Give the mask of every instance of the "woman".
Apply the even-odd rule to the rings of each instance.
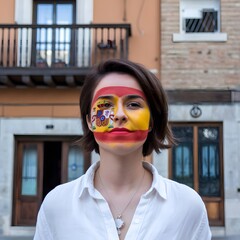
[[[35,236],[35,240],[59,239],[108,240],[121,239],[132,240],[136,239],[157,240],[179,240],[192,239],[207,240],[211,239],[206,210],[200,197],[195,191],[186,186],[161,177],[152,165],[143,161],[143,157],[151,154],[153,150],[158,153],[163,149],[169,148],[175,142],[168,126],[168,108],[165,94],[159,80],[143,66],[126,60],[108,60],[93,70],[86,79],[80,96],[80,106],[84,134],[80,142],[87,151],[96,151],[100,156],[100,161],[92,165],[85,175],[74,181],[59,186],[49,193],[45,199],[39,212]]]

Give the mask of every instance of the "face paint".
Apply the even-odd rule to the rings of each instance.
[[[107,130],[113,128],[113,119],[114,115],[113,108],[112,109],[109,105],[109,101],[107,100],[102,99],[98,99],[92,108],[91,121],[92,130],[94,131],[101,132],[109,131]]]
[[[109,95],[109,94],[118,96],[119,97],[123,97],[121,96],[133,94],[138,95],[144,99],[145,101],[146,99],[146,98],[143,92],[137,89],[128,87],[116,86],[112,86],[110,87],[105,87],[99,90],[95,95],[92,102],[93,104],[99,97],[100,96]]]
[[[107,142],[127,142],[142,141],[147,138],[148,133],[150,118],[150,111],[145,99],[146,99],[144,93],[138,89],[126,87],[116,86],[106,87],[99,90],[95,95],[93,100],[92,109],[92,129],[95,137],[98,141]],[[126,117],[127,121],[121,126],[117,126],[117,123],[114,123],[114,117],[117,113],[120,104],[123,112]]]
[[[95,138],[99,141],[106,142],[122,142],[120,143],[126,142],[124,143],[131,142],[142,141],[147,138],[148,132],[148,130],[138,130],[136,131],[125,131],[107,132],[94,132],[94,134]]]

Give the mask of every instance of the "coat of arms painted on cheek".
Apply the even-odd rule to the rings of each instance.
[[[113,108],[109,108],[109,104],[108,103],[104,101],[99,101],[101,102],[98,102],[97,106],[93,108],[92,113],[92,122],[91,120],[92,126],[92,130],[101,130],[98,128],[100,128],[104,127],[103,131],[108,129],[113,128],[114,109]]]

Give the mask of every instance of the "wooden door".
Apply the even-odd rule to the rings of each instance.
[[[20,137],[16,137],[16,143],[15,170],[14,183],[13,214],[12,221],[14,226],[33,226],[36,224],[37,214],[43,199],[48,193],[50,191],[59,184],[74,180],[86,172],[91,163],[90,154],[86,152],[74,143],[75,136],[70,137]]]
[[[35,143],[27,142],[19,142],[17,150],[17,159],[15,169],[15,173],[16,175],[14,185],[14,199],[15,203],[13,205],[13,225],[22,226],[31,226],[35,225],[38,211],[42,200],[42,189],[43,167],[43,144],[40,142],[33,142]]]
[[[170,152],[169,171],[170,178],[176,181],[183,183],[196,190],[200,195],[205,203],[208,214],[209,221],[211,226],[224,226],[224,205],[223,172],[222,131],[222,123],[171,123],[172,129],[175,136],[177,138],[178,144],[172,148]]]

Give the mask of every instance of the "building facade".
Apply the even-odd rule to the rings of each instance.
[[[168,89],[171,104],[170,111],[170,119],[176,136],[181,139],[179,146],[170,153],[169,161],[168,176],[192,186],[200,193],[206,205],[213,234],[226,236],[240,234],[240,191],[239,187],[240,183],[239,172],[240,156],[238,152],[240,142],[239,137],[239,90],[240,80],[239,27],[236,23],[240,18],[236,12],[239,7],[238,1],[213,0],[209,1],[177,0],[161,0],[161,80],[166,89]]]
[[[154,154],[148,158],[157,168],[162,175],[184,183],[195,189],[202,197],[207,208],[213,236],[228,236],[240,234],[240,155],[238,151],[240,144],[240,40],[238,21],[240,17],[237,10],[240,6],[237,0],[168,0],[134,1],[53,0],[49,1],[41,0],[0,0],[0,236],[30,236],[34,234],[37,213],[44,196],[56,185],[72,180],[84,173],[91,163],[98,160],[98,155],[87,153],[76,145],[82,134],[82,130],[78,103],[84,78],[92,65],[109,58],[126,58],[143,64],[159,77],[168,94],[170,115],[169,120],[173,131],[178,140],[178,145],[168,151],[163,151],[160,155]]]

